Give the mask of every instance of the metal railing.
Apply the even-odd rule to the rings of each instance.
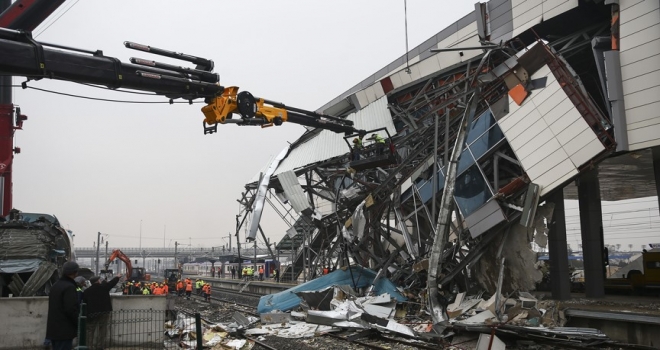
[[[82,304],[79,320],[78,350],[91,349],[177,349],[177,339],[170,339],[166,332],[169,326],[174,319],[174,315],[171,311],[147,309],[141,310],[119,310],[85,315],[85,304]]]

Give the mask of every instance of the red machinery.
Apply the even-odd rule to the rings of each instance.
[[[133,268],[130,258],[126,255],[119,249],[115,249],[112,253],[108,259],[105,264],[105,271],[109,270],[109,265],[116,259],[122,260],[126,266],[127,270],[126,279],[130,281],[150,281],[150,275],[145,272],[144,268],[138,268],[140,267]]]

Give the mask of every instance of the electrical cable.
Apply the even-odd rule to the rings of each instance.
[[[92,97],[72,94],[66,93],[45,89],[28,86],[25,88],[49,93],[83,99],[99,101],[108,102],[120,103],[137,104],[189,104],[192,102],[182,101],[141,101],[119,100],[109,99]],[[202,103],[204,102],[198,101],[194,101],[191,103]]]

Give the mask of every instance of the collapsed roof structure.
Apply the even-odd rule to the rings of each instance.
[[[551,1],[493,0],[477,4],[472,12],[320,108],[317,112],[351,119],[357,129],[387,131],[394,160],[353,169],[350,138],[324,130],[309,130],[274,159],[258,181],[248,183],[240,200],[242,208],[237,219],[237,232],[245,228],[249,240],[256,237],[262,210],[268,203],[290,227],[276,249],[292,252],[293,262],[282,273],[283,280],[297,279],[300,274],[320,273],[323,266],[358,264],[379,271],[401,286],[425,288],[429,271],[437,269],[428,262],[438,262],[437,285],[463,292],[478,287],[494,292],[502,258],[506,258],[505,290],[530,290],[540,278],[530,241],[545,247],[555,204],[563,214],[562,188],[614,153],[646,149],[658,143],[650,129],[658,114],[643,106],[658,100],[658,54],[660,12],[657,2],[579,0]],[[602,229],[590,252],[585,241],[585,257],[602,249]],[[376,157],[375,146],[365,140],[362,158]],[[453,150],[460,150],[454,179],[450,171]],[[467,123],[463,142],[457,147],[461,123]],[[441,238],[440,256],[433,257],[432,247]],[[441,202],[443,194],[453,191],[452,200]],[[440,233],[442,224],[449,228],[447,236]],[[446,222],[438,221],[444,209]]]

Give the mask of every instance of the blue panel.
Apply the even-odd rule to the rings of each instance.
[[[461,174],[467,169],[474,164],[475,164],[475,161],[468,149],[465,149],[462,153],[458,164],[457,171],[457,175]]]
[[[490,189],[477,166],[476,165],[471,167],[464,173],[459,176],[456,181],[454,198],[463,216],[468,216],[488,201],[492,196]]]
[[[266,313],[274,310],[285,311],[291,310],[299,306],[301,299],[294,293],[305,291],[319,291],[332,286],[341,285],[348,285],[355,289],[369,287],[376,276],[376,272],[359,266],[352,266],[345,270],[339,269],[329,274],[291,288],[281,292],[264,296],[260,298],[257,310],[260,313]],[[388,293],[399,302],[408,300],[399,293],[396,287],[389,279],[382,277],[377,280],[375,286],[375,295],[379,295],[384,293]]]
[[[473,122],[466,138],[466,144],[470,144],[478,138],[492,126],[496,124],[491,112],[488,110],[482,114],[475,120]]]
[[[418,188],[419,194],[421,198],[422,203],[425,203],[432,198],[432,181],[425,181],[422,185],[422,186]]]
[[[480,159],[483,155],[505,137],[503,133],[498,125],[493,125],[487,132],[483,134],[475,141],[470,145],[468,147],[471,151],[473,155],[476,159]]]

